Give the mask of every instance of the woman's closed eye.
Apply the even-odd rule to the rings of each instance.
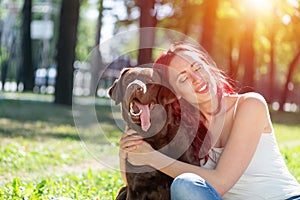
[[[188,78],[186,73],[181,73],[180,75],[179,73],[178,80],[178,81],[182,83],[183,82],[185,82]]]
[[[192,65],[193,71],[196,72],[203,68],[201,64],[196,63]]]

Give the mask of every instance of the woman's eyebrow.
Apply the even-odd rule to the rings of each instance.
[[[177,77],[178,77],[183,74],[187,73],[187,71],[188,70],[184,69],[182,71],[178,73]]]
[[[186,73],[187,75],[187,70],[182,70],[182,71],[178,73],[175,79],[176,80],[178,80],[182,79],[182,78],[187,76]]]

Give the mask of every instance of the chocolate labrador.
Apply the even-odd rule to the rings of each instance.
[[[173,108],[181,104],[171,90],[161,84],[159,73],[151,68],[125,68],[121,73],[120,77],[113,83],[109,90],[110,97],[114,100],[116,105],[121,104],[121,110],[122,116],[127,125],[127,127],[133,129],[139,134],[155,149],[175,159],[195,165],[199,165],[199,161],[195,155],[195,145],[191,145],[194,139],[191,135],[195,126],[190,125],[190,120],[184,120],[180,114],[174,114],[179,111]],[[116,199],[119,200],[123,199],[132,200],[142,199],[143,200],[166,200],[170,199],[170,188],[173,178],[149,166],[135,166],[126,161],[126,170],[127,186],[121,189]],[[179,128],[182,126],[186,128]]]

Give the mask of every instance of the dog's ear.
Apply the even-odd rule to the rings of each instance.
[[[178,99],[177,98],[176,95],[169,89],[165,87],[161,87],[158,93],[158,102],[163,105],[165,105],[169,104],[173,102]]]
[[[116,105],[118,105],[122,100],[123,96],[122,83],[122,79],[124,78],[122,78],[125,73],[129,71],[130,68],[124,68],[121,72],[119,78],[115,80],[113,84],[108,90],[108,94],[110,97],[110,98],[114,100]]]

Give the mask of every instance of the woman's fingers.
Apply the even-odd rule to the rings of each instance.
[[[141,144],[143,141],[141,139],[127,138],[123,140],[120,142],[120,147],[123,149],[131,149],[132,146],[135,146]]]
[[[138,133],[134,130],[132,129],[128,129],[124,132],[123,136],[124,134],[129,135],[137,134]]]
[[[136,131],[129,129],[122,135],[120,142],[120,148],[126,151],[132,151],[136,149],[136,145],[138,145],[142,143],[142,137],[138,135],[136,135]]]
[[[120,141],[120,145],[124,144],[125,143],[135,141],[141,140],[144,139],[140,136],[134,135],[129,135],[123,134],[123,135]]]

